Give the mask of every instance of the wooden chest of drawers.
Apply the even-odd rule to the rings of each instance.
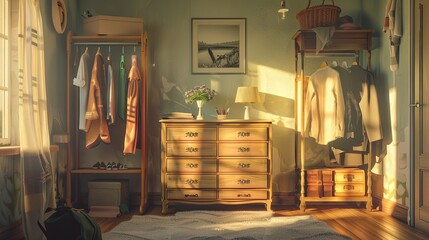
[[[365,178],[365,174],[364,170],[360,169],[352,168],[344,168],[340,169],[335,169],[335,196],[365,196],[366,191]]]
[[[161,156],[162,212],[167,213],[169,204],[176,203],[201,204],[233,204],[264,203],[268,211],[271,209],[272,187],[272,162],[271,121],[267,120],[206,120],[202,121],[188,120],[170,120],[161,120],[161,139],[162,143]]]

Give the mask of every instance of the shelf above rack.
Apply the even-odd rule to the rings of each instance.
[[[98,174],[129,174],[140,173],[143,171],[140,169],[132,169],[114,170],[107,170],[89,169],[75,169],[70,171],[73,174],[89,174],[93,173]]]
[[[350,52],[362,50],[371,50],[372,47],[371,44],[373,30],[369,29],[364,30],[336,30],[333,35],[329,44],[324,48],[322,52],[334,52],[338,53],[342,51],[345,52]],[[299,30],[294,34],[293,39],[295,41],[298,52],[304,51],[307,52],[316,52],[316,33],[311,30]]]

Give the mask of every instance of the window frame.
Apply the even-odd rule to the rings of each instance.
[[[0,43],[4,49],[3,53],[0,53],[0,64],[3,65],[3,71],[0,71],[0,78],[4,79],[3,85],[0,81],[0,91],[4,92],[3,98],[1,99],[4,105],[4,114],[0,114],[0,146],[10,145],[11,143],[10,139],[11,119],[11,105],[10,72],[10,46],[9,42],[10,38],[9,36],[10,32],[10,16],[11,12],[10,0],[0,0],[0,2],[3,18],[0,24],[3,24],[2,28],[0,28]]]

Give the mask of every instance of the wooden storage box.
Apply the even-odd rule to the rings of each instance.
[[[99,15],[84,19],[83,25],[83,31],[85,35],[139,35],[143,33],[143,19],[139,18],[121,17],[115,16],[111,16]]]
[[[306,183],[309,184],[321,184],[322,182],[322,173],[320,169],[310,169],[305,171],[306,175]]]
[[[304,194],[308,197],[323,197],[323,187],[322,183],[307,183],[306,186],[306,194]]]
[[[327,183],[327,182],[325,183],[324,181],[323,186],[323,196],[325,197],[329,197],[334,196],[333,183],[334,182]]]
[[[89,193],[88,196],[88,208],[91,208],[93,206],[113,206],[117,207],[121,204],[128,204],[128,180],[97,180],[89,181],[88,184]]]

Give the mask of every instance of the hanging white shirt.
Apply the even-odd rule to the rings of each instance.
[[[85,130],[85,121],[86,123],[85,117],[87,105],[88,95],[90,77],[89,73],[90,73],[89,63],[90,61],[90,57],[87,48],[81,57],[76,77],[72,80],[74,85],[79,87],[80,88],[79,93],[79,129],[81,130]]]
[[[319,144],[325,144],[336,139],[337,138],[344,137],[345,128],[344,123],[344,103],[341,83],[339,73],[330,67],[325,67],[319,69],[311,75],[307,89],[307,93],[305,98],[304,109],[305,116],[304,117],[305,124],[304,133],[305,136],[313,137]]]

